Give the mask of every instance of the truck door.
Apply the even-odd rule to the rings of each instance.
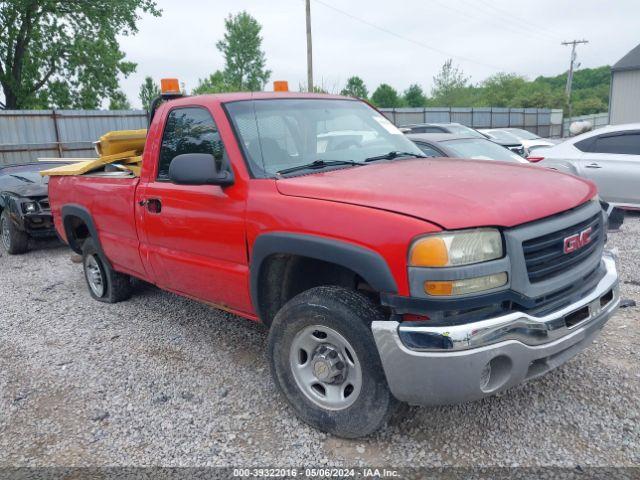
[[[201,107],[175,107],[167,113],[160,147],[154,156],[157,163],[156,175],[140,188],[137,202],[142,211],[142,228],[144,232],[142,254],[148,258],[159,286],[219,306],[245,312],[251,312],[251,304],[248,292],[248,263],[246,252],[244,215],[246,198],[237,184],[226,187],[210,185],[179,185],[171,182],[168,175],[170,162],[177,155],[188,153],[208,153],[214,155],[220,169],[231,168],[223,142],[213,117],[208,109]]]

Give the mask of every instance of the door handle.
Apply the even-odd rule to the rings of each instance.
[[[138,202],[138,204],[142,207],[146,207],[147,210],[151,213],[156,213],[156,214],[161,212],[162,207],[160,199],[146,199]]]
[[[586,168],[590,168],[597,169],[603,168],[602,166],[597,163],[593,162],[593,163],[588,164],[587,163]]]

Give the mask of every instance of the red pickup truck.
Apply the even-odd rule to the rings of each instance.
[[[618,282],[614,259],[603,250],[606,239],[605,219],[593,184],[575,177],[536,167],[484,161],[427,158],[379,112],[362,101],[338,96],[285,93],[238,93],[170,99],[161,104],[150,122],[140,177],[122,173],[51,177],[49,195],[57,231],[73,250],[81,254],[90,295],[100,302],[119,302],[132,295],[131,276],[269,326],[268,353],[274,380],[299,417],[320,429],[348,438],[366,435],[381,427],[399,402],[422,405],[460,403],[485,397],[547,372],[577,354],[590,343],[619,305]]]

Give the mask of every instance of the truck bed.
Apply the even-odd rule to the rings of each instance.
[[[136,228],[135,207],[135,195],[139,178],[128,175],[105,176],[88,174],[77,176],[51,176],[49,183],[49,198],[56,228],[63,236],[65,241],[68,241],[67,232],[61,222],[63,205],[70,205],[86,210],[94,221],[104,252],[117,270],[142,278],[147,277],[139,255],[139,241]]]

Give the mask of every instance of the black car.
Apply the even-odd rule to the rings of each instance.
[[[56,236],[48,199],[48,177],[42,177],[39,171],[61,165],[61,163],[38,162],[22,165],[15,165],[0,167],[0,230],[1,242],[5,250],[10,254],[17,254],[24,253],[28,250],[29,238],[47,238]]]
[[[503,135],[494,135],[474,129],[458,123],[452,122],[450,123],[429,123],[405,125],[400,127],[403,132],[415,134],[422,133],[447,133],[459,135],[464,135],[468,137],[484,138],[503,146],[523,157],[526,157],[526,149],[518,139],[511,134]]]
[[[529,164],[528,161],[510,150],[483,137],[471,136],[464,134],[459,135],[447,133],[426,133],[422,134],[406,134],[408,138],[414,142],[423,152],[427,157],[448,157],[479,160],[491,160],[515,163]]]

